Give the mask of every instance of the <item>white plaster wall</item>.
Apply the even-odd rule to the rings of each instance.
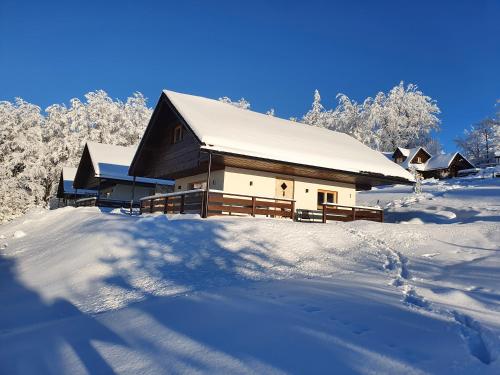
[[[207,175],[206,173],[186,177],[175,180],[175,187],[174,191],[184,191],[189,190],[188,185],[193,182],[206,181]],[[211,172],[211,182],[210,189],[220,190],[224,190],[224,170],[217,170]]]
[[[263,172],[227,167],[224,172],[223,183],[223,191],[230,193],[270,197],[275,197],[276,191],[276,177],[287,179],[294,180],[294,198],[296,201],[296,208],[301,209],[317,209],[317,190],[326,190],[337,191],[338,195],[338,204],[355,205],[356,199],[356,194],[355,185],[324,180],[275,174],[267,172]],[[252,180],[252,185],[249,184]]]

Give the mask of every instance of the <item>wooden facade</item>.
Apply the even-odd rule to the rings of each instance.
[[[411,150],[406,150],[410,152],[409,154],[405,155],[400,148],[397,148],[393,154],[392,158],[395,163],[400,164],[424,164],[433,156],[422,147],[419,147],[415,152],[411,153]],[[410,160],[406,159],[410,158]]]
[[[393,161],[409,170],[413,166],[423,178],[443,178],[456,177],[459,170],[461,170],[474,168],[474,165],[459,153],[451,154],[442,154],[433,156],[422,147],[411,149],[403,149],[397,148],[394,152],[392,156]]]
[[[94,167],[96,161],[92,159],[92,154],[89,148],[89,144],[86,144],[84,148],[74,180],[73,185],[74,189],[92,189],[96,191],[97,200],[95,201],[95,205],[106,207],[116,207],[123,206],[125,207],[138,206],[140,198],[146,196],[157,193],[164,193],[171,192],[173,188],[172,183],[164,181],[160,184],[156,181],[152,181],[144,179],[140,180],[127,175],[129,164],[125,165],[125,173],[123,176],[119,174],[107,176],[107,175],[102,176],[98,170]],[[102,166],[113,167],[113,164],[96,162],[101,169]],[[106,146],[111,147],[122,148],[119,146]],[[123,170],[123,165],[118,166]],[[89,204],[85,200],[84,204]]]
[[[461,170],[471,169],[475,166],[466,159],[460,153],[456,153],[451,161],[449,166],[444,168],[439,168],[435,169],[425,170],[421,172],[424,178],[439,178],[437,179],[446,178],[457,177],[458,172]]]
[[[73,180],[74,176],[65,176],[64,174],[68,172],[68,170],[74,171],[74,168],[68,168],[64,167],[61,171],[59,181],[56,197],[58,200],[58,207],[72,205],[79,199],[84,198],[95,196],[97,192],[90,189],[82,189],[78,190],[73,187]]]

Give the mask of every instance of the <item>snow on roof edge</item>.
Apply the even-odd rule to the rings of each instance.
[[[391,179],[405,180],[409,182],[414,182],[414,177],[403,168],[389,160],[381,154],[358,141],[346,134],[270,116],[254,111],[237,108],[228,104],[207,98],[163,90],[163,92],[206,149],[273,160],[361,174],[367,173]],[[332,143],[328,144],[328,152],[319,153],[315,144],[310,145],[308,152],[304,152],[304,147],[292,147],[304,142],[304,137],[310,135],[310,142],[316,142],[326,138]],[[276,141],[267,139],[272,137],[281,126],[295,126],[284,135],[280,133],[280,137],[285,139],[278,146]],[[267,127],[271,136],[256,140],[256,133],[260,131],[254,129],[248,130],[248,124],[258,127]],[[224,134],[219,128],[224,128],[228,133],[235,132],[236,127],[242,134],[240,138]]]

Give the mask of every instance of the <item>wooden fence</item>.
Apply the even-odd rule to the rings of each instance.
[[[190,213],[203,214],[203,204],[206,194],[206,192],[202,190],[192,190],[184,192],[164,194],[155,196],[145,197],[140,200],[140,213],[148,213],[161,212],[165,214],[186,213]]]
[[[206,202],[207,196],[207,192],[203,190],[192,190],[190,191],[165,194],[143,198],[140,202],[140,213],[148,213],[161,212],[166,214],[185,213],[197,213],[204,217],[220,215],[249,215],[251,216],[262,215],[274,217],[294,218],[294,213],[295,201],[291,200],[260,197],[237,194],[230,194],[218,191],[210,191],[208,194],[208,205]]]
[[[199,214],[203,217],[222,215],[249,216],[262,216],[295,219],[295,201],[288,199],[273,198],[226,193],[221,191],[210,191],[207,198],[207,192],[203,190],[192,190],[188,191],[164,194],[142,198],[140,202],[140,213],[148,213],[161,212],[165,214],[190,213]],[[378,208],[358,206],[352,206],[333,204],[324,204],[321,211],[316,211],[323,222],[332,221],[342,221],[365,220],[383,222],[383,210]]]
[[[207,216],[224,215],[249,215],[251,216],[262,215],[270,217],[277,217],[294,219],[295,205],[295,201],[288,199],[279,199],[228,193],[218,192],[209,192]]]
[[[350,206],[334,204],[323,204],[322,209],[322,222],[325,223],[328,221],[343,221],[366,220],[379,222],[383,222],[383,210],[378,208],[358,206]]]

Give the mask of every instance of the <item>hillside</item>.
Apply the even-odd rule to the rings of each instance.
[[[311,373],[500,374],[500,179],[456,179],[443,182],[426,182],[423,194],[416,198],[407,187],[381,188],[359,194],[359,204],[378,204],[387,208],[387,224],[369,222],[310,224],[263,218],[213,218],[202,220],[193,216],[155,216],[131,217],[116,211],[102,212],[95,208],[65,208],[52,211],[34,211],[0,228],[0,374],[72,373],[127,374],[189,373]]]

